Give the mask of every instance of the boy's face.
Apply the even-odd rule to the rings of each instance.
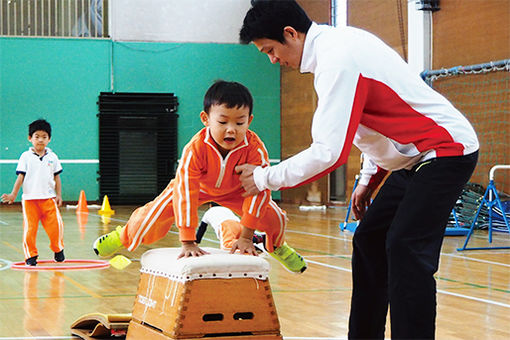
[[[205,126],[210,128],[210,132],[219,149],[220,153],[224,156],[231,150],[238,146],[244,139],[247,131],[252,120],[253,116],[249,114],[249,110],[248,106],[228,108],[224,104],[220,105],[212,105],[209,110],[209,114],[203,111],[201,112],[200,116],[202,121]]]
[[[47,132],[40,130],[33,132],[32,136],[28,136],[28,139],[32,144],[34,148],[37,152],[43,152],[46,147],[50,141],[51,139],[48,134]]]
[[[268,57],[272,64],[276,63],[296,69],[300,67],[304,43],[304,35],[300,34],[291,27],[288,26],[284,28],[283,34],[285,41],[284,45],[278,41],[266,38],[254,39],[253,44],[257,47],[260,52],[267,54]]]

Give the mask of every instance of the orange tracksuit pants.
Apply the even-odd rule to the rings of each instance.
[[[22,201],[23,217],[23,247],[25,259],[38,255],[36,243],[39,221],[41,222],[50,240],[50,248],[54,253],[59,252],[64,249],[63,237],[64,231],[64,225],[56,202],[54,198],[45,199],[25,200]]]
[[[172,202],[173,196],[173,186],[171,182],[160,195],[150,202],[134,211],[130,217],[120,237],[123,244],[129,251],[134,251],[141,243],[146,244],[150,244],[155,242],[162,238],[167,234],[174,222],[174,214]],[[286,212],[278,206],[275,202],[271,200],[265,213],[258,223],[257,229],[266,233],[266,249],[271,252],[274,251],[274,247],[278,247],[284,243],[284,234],[287,221]],[[243,200],[239,197],[219,196],[212,196],[201,192],[199,198],[199,205],[213,201],[220,205],[230,209],[238,215],[242,215],[242,208]],[[232,233],[239,234],[239,230],[232,230]]]

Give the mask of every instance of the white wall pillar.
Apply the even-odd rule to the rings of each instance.
[[[430,11],[416,9],[416,0],[408,0],[408,64],[418,74],[424,70],[432,68],[432,12]]]

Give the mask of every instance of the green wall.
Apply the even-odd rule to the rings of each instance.
[[[257,51],[255,47],[232,44],[196,44],[113,42],[109,40],[18,38],[0,38],[0,193],[10,192],[15,180],[15,164],[4,164],[9,160],[16,160],[31,144],[27,141],[28,123],[43,116],[52,124],[53,132],[49,147],[55,151],[61,160],[68,160],[72,163],[63,163],[63,200],[68,201],[77,201],[81,189],[85,190],[88,200],[100,200],[97,173],[99,167],[97,163],[75,164],[76,160],[98,160],[98,96],[101,91],[132,92],[174,92],[179,101],[178,138],[180,151],[187,142],[202,126],[199,117],[204,93],[214,80],[223,79],[241,82],[251,90],[254,97],[254,118],[251,128],[259,134],[268,149],[270,158],[280,159],[280,75],[278,66],[270,64],[265,56]]]

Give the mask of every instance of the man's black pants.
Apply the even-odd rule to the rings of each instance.
[[[391,335],[393,339],[433,339],[435,334],[436,300],[436,283],[433,276],[438,268],[440,251],[447,221],[456,201],[474,170],[478,156],[478,152],[469,155],[456,157],[440,157],[418,164],[411,170],[400,170],[391,174],[366,212],[354,234],[352,265],[353,288],[349,326],[349,339],[384,339],[385,325],[388,308],[390,305]]]

